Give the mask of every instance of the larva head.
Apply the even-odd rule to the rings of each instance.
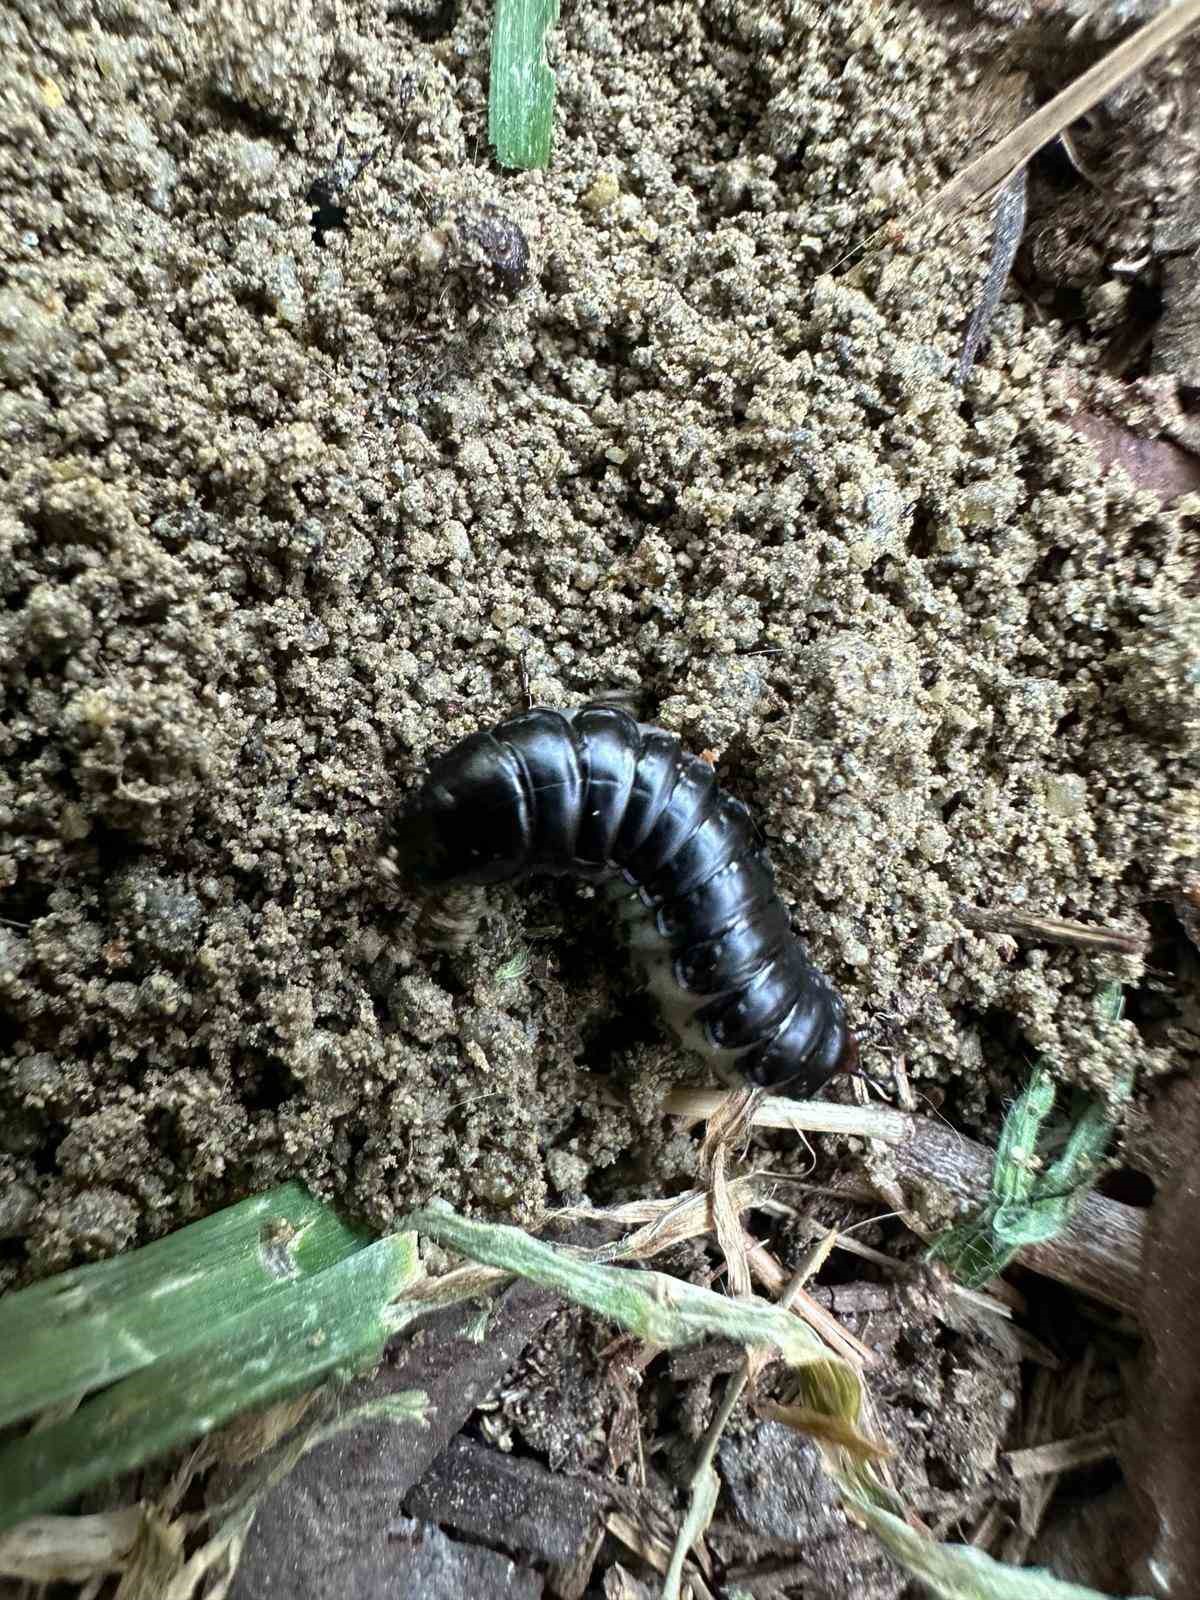
[[[395,822],[390,840],[398,873],[418,884],[432,887],[459,884],[487,885],[507,881],[519,875],[528,859],[528,810],[512,757],[490,734],[477,734],[464,740],[433,762],[426,782],[409,808]]]
[[[826,1025],[802,1052],[772,1051],[753,1065],[738,1063],[746,1080],[772,1094],[800,1100],[816,1097],[836,1073],[853,1073],[858,1069],[859,1049],[857,1039],[846,1023],[840,999],[830,994],[830,1013]]]
[[[389,871],[414,884],[432,886],[452,881],[455,875],[451,866],[447,840],[439,827],[436,813],[420,804],[397,815],[388,831],[386,857]]]
[[[512,838],[511,819],[484,814],[471,804],[449,804],[426,788],[413,806],[394,821],[388,843],[393,872],[413,884],[430,889],[459,885],[487,885],[505,882],[519,875],[525,857],[520,841]]]

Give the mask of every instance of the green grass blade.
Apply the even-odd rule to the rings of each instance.
[[[545,35],[558,21],[559,0],[497,0],[493,28],[489,96],[489,135],[501,166],[523,170],[548,166],[551,147],[556,80],[544,57]]]
[[[999,1137],[992,1182],[994,1201],[1000,1205],[1024,1206],[1033,1193],[1038,1174],[1037,1149],[1043,1126],[1055,1103],[1054,1081],[1047,1068],[1039,1064],[1034,1070],[1029,1083],[1010,1108]]]
[[[1010,1566],[996,1561],[974,1546],[938,1543],[917,1531],[906,1520],[885,1510],[868,1497],[846,1496],[895,1560],[928,1587],[928,1591],[942,1600],[1109,1600],[1108,1596],[1087,1587],[1057,1578],[1043,1569]]]
[[[534,1238],[515,1226],[479,1222],[459,1216],[448,1205],[435,1203],[406,1217],[405,1224],[475,1261],[501,1268],[555,1291],[628,1329],[646,1342],[674,1349],[719,1336],[752,1346],[772,1345],[791,1366],[809,1368],[809,1375],[827,1374],[829,1390],[855,1419],[862,1399],[857,1373],[829,1351],[808,1325],[785,1309],[759,1301],[735,1299],[659,1272],[632,1270],[590,1262],[569,1251]]]
[[[379,1353],[398,1320],[388,1305],[420,1272],[414,1236],[399,1233],[372,1244],[313,1277],[285,1284],[280,1291],[216,1325],[210,1319],[188,1353],[162,1359],[106,1389],[66,1419],[0,1447],[0,1529],[54,1508],[90,1488],[214,1430],[239,1413],[273,1402],[312,1386],[331,1372],[358,1368]]]
[[[367,1246],[372,1236],[353,1230],[298,1184],[289,1184],[226,1209],[128,1255],[65,1273],[0,1299],[0,1427],[113,1382],[165,1356],[175,1357],[210,1336],[214,1326],[234,1314],[256,1306]]]
[[[1065,1227],[1099,1173],[1115,1127],[1110,1105],[1079,1092],[1073,1097],[1072,1120],[1062,1153],[1046,1166],[1038,1160],[1041,1131],[1055,1103],[1055,1087],[1048,1068],[1039,1061],[1025,1091],[1012,1105],[998,1141],[990,1200],[969,1219],[939,1235],[928,1251],[928,1259],[944,1263],[965,1286],[978,1289],[1004,1270],[1022,1247],[1051,1239]],[[1119,983],[1107,984],[1096,997],[1095,1011],[1101,1025],[1121,1020],[1124,993]],[[1133,1084],[1128,1077],[1117,1086],[1118,1098],[1127,1098]]]

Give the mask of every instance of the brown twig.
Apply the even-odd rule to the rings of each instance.
[[[1176,0],[1053,98],[956,175],[935,194],[930,204],[948,213],[965,210],[999,187],[1040,149],[1122,83],[1200,22],[1200,0]]]
[[[672,1551],[670,1546],[620,1511],[610,1513],[604,1523],[610,1533],[660,1574],[666,1574],[670,1565]],[[688,1577],[700,1600],[712,1600],[711,1592],[697,1573],[691,1572]]]
[[[765,1097],[754,1110],[750,1120],[757,1126],[842,1134],[876,1140],[892,1149],[891,1161],[900,1184],[929,1190],[943,1209],[948,1199],[964,1206],[980,1204],[989,1194],[995,1153],[930,1120],[888,1108],[845,1106]],[[1140,1302],[1139,1277],[1146,1213],[1092,1193],[1057,1237],[1022,1249],[1016,1259],[1030,1268],[1121,1310],[1135,1312]],[[703,1117],[724,1098],[724,1091],[674,1090],[667,1096],[664,1109],[691,1117]],[[907,1224],[924,1237],[929,1232],[900,1197],[898,1201]],[[879,1180],[872,1191],[861,1186],[859,1195],[881,1194],[890,1205],[897,1200]]]
[[[801,1285],[803,1280],[796,1281],[788,1294],[789,1278],[782,1265],[765,1246],[746,1235],[748,1263],[756,1279],[769,1291],[779,1296],[780,1305],[786,1305],[805,1320],[828,1345],[857,1369],[878,1365],[879,1356],[845,1329],[833,1314],[806,1292]]]
[[[1088,1195],[1062,1231],[1055,1238],[1023,1247],[1016,1258],[1024,1265],[1123,1311],[1135,1312],[1140,1301],[1139,1276],[1147,1213],[1094,1194]],[[942,1204],[948,1196],[968,1206],[978,1205],[989,1193],[994,1160],[992,1152],[927,1119],[915,1119],[912,1137],[894,1148],[894,1166],[901,1183],[930,1190]],[[914,1217],[909,1224],[924,1236],[927,1231]]]
[[[1128,930],[1092,926],[1068,920],[1037,915],[1006,907],[982,908],[960,903],[958,910],[960,918],[968,926],[979,931],[1006,933],[1035,942],[1067,946],[1085,949],[1110,951],[1137,956],[1146,953],[1149,941],[1144,935]]]

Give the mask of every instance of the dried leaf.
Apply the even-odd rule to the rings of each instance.
[[[842,1449],[859,1460],[887,1460],[895,1454],[891,1449],[867,1437],[844,1417],[831,1415],[807,1406],[791,1405],[787,1406],[761,1401],[754,1409],[764,1418],[783,1424],[822,1443]]]
[[[68,1582],[81,1584],[96,1576],[123,1570],[141,1530],[143,1515],[141,1506],[130,1506],[98,1514],[83,1516],[40,1516],[27,1519],[0,1536],[0,1574],[34,1583]]]
[[[972,315],[967,328],[956,374],[958,386],[964,386],[1001,300],[1025,229],[1028,181],[1024,165],[1002,185],[996,200],[991,254],[979,302]]]

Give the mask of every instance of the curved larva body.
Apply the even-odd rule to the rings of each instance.
[[[719,789],[710,765],[683,752],[677,738],[610,707],[591,707],[571,713],[537,708],[464,740],[437,759],[398,832],[400,865],[426,886],[486,885],[540,873],[607,881],[634,954],[668,1022],[682,1042],[728,1076],[797,1095],[815,1092],[838,1068],[852,1068],[858,1054],[840,1000],[792,932],[762,844],[746,807]]]

